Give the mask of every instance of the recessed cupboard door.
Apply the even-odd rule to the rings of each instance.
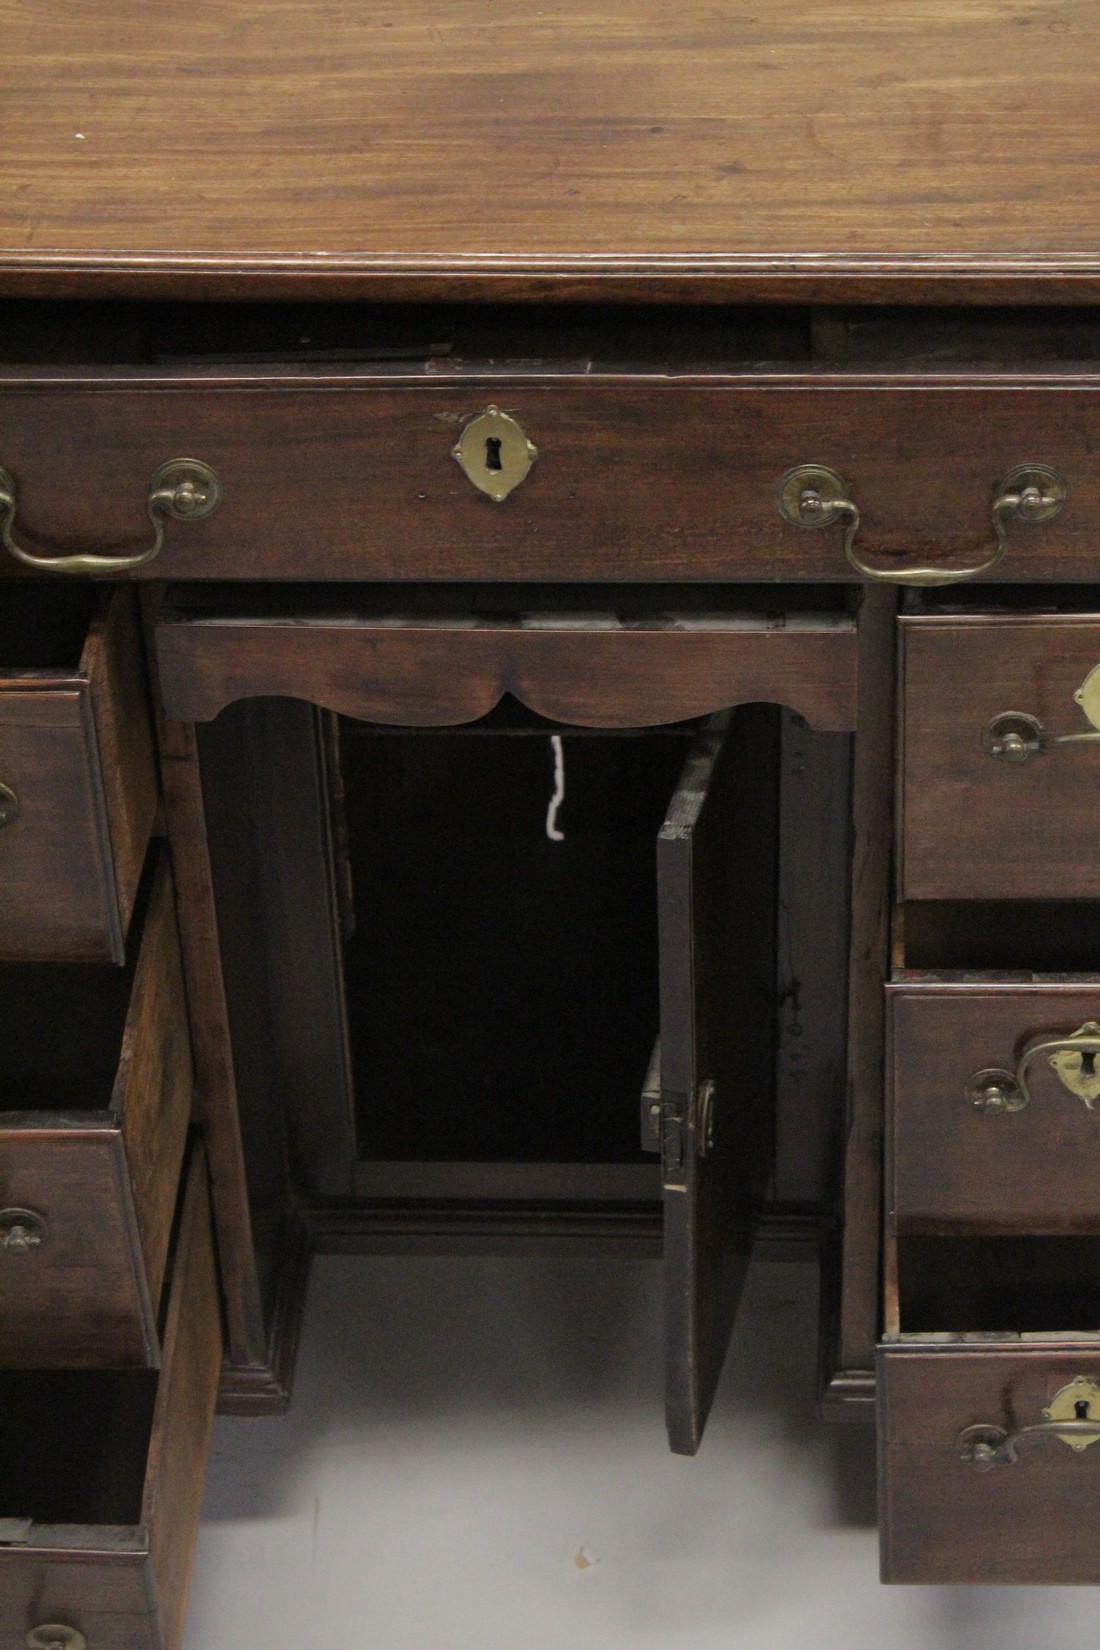
[[[678,1454],[696,1452],[720,1376],[751,1250],[754,1210],[770,1153],[767,1147],[773,1119],[773,1063],[777,769],[772,707],[754,706],[712,718],[690,753],[659,835],[657,851],[660,994],[660,1076],[647,1084],[659,1109],[664,1218],[666,1305],[666,1415],[671,1446]]]

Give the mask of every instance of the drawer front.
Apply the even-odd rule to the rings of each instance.
[[[892,1223],[898,1234],[1047,1234],[1100,1232],[1100,1180],[1096,1168],[1100,1142],[1100,1076],[1090,1081],[1086,1070],[1094,1057],[1088,1035],[1075,1046],[1072,1035],[1100,1016],[1100,980],[1093,986],[893,987],[890,994],[892,1100],[889,1162]]]
[[[193,1160],[182,1210],[165,1329],[163,1368],[158,1377],[143,1373],[88,1376],[0,1375],[6,1410],[18,1399],[23,1411],[25,1432],[40,1446],[17,1449],[0,1489],[0,1650],[26,1650],[29,1635],[46,1624],[61,1624],[81,1634],[89,1650],[179,1650],[221,1367],[222,1335],[204,1157],[199,1151]]]
[[[748,702],[785,702],[818,729],[843,732],[855,727],[857,640],[855,623],[845,615],[802,615],[791,621],[727,614],[682,617],[658,615],[641,625],[610,615],[545,614],[498,620],[461,613],[431,618],[308,613],[264,617],[250,611],[246,594],[243,612],[196,613],[168,610],[157,625],[157,661],[164,705],[169,716],[187,721],[207,721],[238,699],[275,696],[305,699],[354,718],[400,726],[460,724],[487,715],[507,693],[545,717],[578,726],[635,727],[685,720]]]
[[[1079,739],[1097,733],[1076,697],[1100,659],[1100,617],[913,619],[902,622],[904,678],[901,825],[901,891],[905,900],[1095,898],[1100,892],[1100,737]]]
[[[6,960],[121,958],[122,943],[95,731],[86,692],[76,690],[0,691],[0,780],[15,799],[8,803],[6,824],[0,825],[0,957]]]
[[[193,1091],[190,1045],[170,873],[163,860],[156,875],[136,969],[113,1090],[103,1111],[0,1111],[0,1366],[9,1368],[122,1367],[155,1365],[160,1359],[156,1321]],[[18,1088],[3,1098],[8,1105],[19,1102]]]
[[[7,671],[0,655],[0,849],[0,960],[123,961],[124,940],[157,804],[151,729],[138,646],[136,609],[131,592],[120,592],[103,601],[89,633],[78,667],[69,673],[29,670]]]
[[[141,577],[372,580],[594,580],[851,579],[839,522],[812,532],[780,518],[776,489],[792,467],[812,463],[836,470],[862,513],[857,550],[885,570],[925,562],[975,568],[995,547],[991,503],[1000,482],[1019,465],[1041,463],[1057,469],[1070,489],[1068,504],[1053,521],[1009,524],[1010,549],[999,575],[1013,579],[1079,579],[1093,576],[1100,480],[1091,456],[1100,430],[1100,384],[1081,374],[1035,377],[689,373],[458,370],[433,363],[406,373],[199,369],[110,375],[10,373],[0,388],[0,464],[15,478],[16,540],[38,555],[89,549],[139,559],[155,544],[147,512],[152,477],[172,459],[197,458],[216,472],[222,499],[205,519],[168,519],[163,550],[136,568]],[[464,431],[492,407],[516,420],[522,470],[536,448],[530,469],[501,503],[468,479],[451,453]],[[471,444],[500,439],[473,432]]]
[[[1013,1442],[1020,1429],[1043,1424],[1051,1408],[1059,1419],[1080,1401],[1095,1409],[1086,1383],[1100,1382],[1100,1343],[1076,1351],[953,1347],[880,1349],[878,1410],[882,1573],[884,1581],[928,1583],[1094,1583],[1100,1581],[1100,1558],[1093,1529],[1100,1488],[1100,1441],[1075,1449],[1054,1430],[1031,1431]],[[1015,1459],[994,1459],[983,1471],[974,1461],[975,1441]],[[982,1431],[963,1437],[969,1427]]]

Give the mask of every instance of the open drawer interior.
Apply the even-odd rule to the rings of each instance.
[[[0,1317],[3,1321],[0,1368],[148,1367],[159,1362],[158,1311],[193,1095],[192,1059],[171,875],[166,852],[153,855],[142,891],[127,964],[0,964]]]
[[[93,1371],[25,1370],[0,1372],[0,1401],[7,1417],[0,1452],[0,1644],[49,1643],[48,1637],[27,1637],[47,1625],[64,1624],[91,1647],[101,1645],[113,1650],[174,1650],[178,1646],[199,1518],[222,1357],[222,1333],[204,1152],[193,1152],[176,1229],[170,1287],[161,1325],[165,1357],[161,1371]]]

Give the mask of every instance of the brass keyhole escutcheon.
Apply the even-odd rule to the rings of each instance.
[[[499,504],[525,479],[539,453],[515,419],[495,406],[491,406],[468,424],[452,450],[452,455],[473,485]]]
[[[1091,1021],[1086,1023],[1070,1038],[1066,1039],[1066,1046],[1054,1049],[1048,1056],[1049,1063],[1063,1085],[1068,1091],[1084,1101],[1090,1111],[1100,1096],[1100,1074],[1097,1070],[1096,1059],[1100,1049],[1100,1023]]]
[[[1048,1421],[1100,1421],[1100,1385],[1091,1378],[1079,1376],[1057,1392],[1043,1412],[1044,1419]],[[1077,1452],[1083,1451],[1100,1440],[1100,1432],[1094,1435],[1063,1433],[1057,1434],[1059,1439]]]

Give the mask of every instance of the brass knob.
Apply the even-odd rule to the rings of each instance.
[[[80,1631],[70,1626],[61,1624],[43,1624],[33,1629],[28,1633],[26,1642],[29,1650],[87,1650],[87,1640]]]
[[[0,1250],[11,1255],[23,1255],[41,1247],[48,1241],[49,1231],[46,1221],[33,1211],[20,1208],[0,1209]]]
[[[967,1094],[973,1105],[982,1115],[993,1117],[1022,1110],[1028,1102],[1012,1072],[998,1068],[987,1068],[973,1074],[967,1088]]]
[[[6,826],[15,822],[19,813],[19,801],[16,792],[8,785],[0,783],[0,827]]]
[[[1041,723],[1034,717],[1022,712],[1004,712],[993,718],[982,730],[981,746],[990,757],[1016,765],[1025,762],[1044,749],[1044,731]]]

